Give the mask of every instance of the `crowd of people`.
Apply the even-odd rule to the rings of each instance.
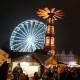
[[[68,67],[64,67],[64,69],[59,72],[58,73],[58,68],[52,71],[50,70],[52,69],[45,70],[45,71],[42,76],[42,80],[80,80],[80,68],[78,68],[72,67],[74,68]]]
[[[14,68],[12,74],[13,72],[14,79],[12,80],[80,80],[80,68],[71,67],[73,68],[69,67],[65,67],[60,70],[58,69],[61,67],[55,67],[46,69],[45,68],[43,73],[39,75],[38,72],[35,72],[33,77],[34,78],[30,79],[27,74],[26,76],[23,72],[22,67],[21,69],[20,64],[19,64]]]

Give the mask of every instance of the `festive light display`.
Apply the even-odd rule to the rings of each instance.
[[[55,8],[53,8],[50,10],[47,8],[43,8],[45,9],[39,9],[39,11],[37,13],[39,17],[43,17],[42,18],[47,20],[47,25],[45,37],[44,46],[45,51],[46,50],[50,50],[52,55],[53,54],[55,53],[55,38],[54,25],[55,20],[59,19],[57,18],[62,19],[63,14],[62,10],[55,10]]]
[[[32,52],[36,50],[37,49],[42,49],[43,47],[44,38],[45,34],[45,28],[46,28],[44,23],[41,22],[36,20],[29,20],[25,21],[19,24],[14,30],[11,35],[10,42],[10,46],[11,50],[13,50],[19,52]]]
[[[59,18],[62,19],[63,14],[62,10],[56,10],[55,12],[55,8],[52,8],[51,11],[47,8],[44,8],[44,11],[43,9],[39,9],[38,13],[37,11],[38,16],[42,17],[43,19],[47,19],[48,17],[49,19],[49,23],[50,22],[52,21],[50,20],[51,18],[49,18],[51,16],[53,19],[52,18],[53,21],[52,22],[54,22],[55,19],[56,21],[58,17]]]

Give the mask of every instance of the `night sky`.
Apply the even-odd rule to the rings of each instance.
[[[56,21],[55,26],[55,33],[56,33],[55,37],[56,49],[59,51],[63,50],[67,51],[72,50],[76,52],[76,51],[80,52],[80,0],[0,0],[0,47],[1,47],[5,44],[9,44],[11,34],[15,27],[22,22],[26,20],[33,19],[35,19],[45,23],[46,25],[46,20],[44,20],[40,17],[38,17],[36,13],[40,7],[42,10],[43,8],[48,7],[50,9],[54,7],[55,7],[57,11],[58,9],[62,10],[64,12],[64,16],[62,20],[60,20]]]

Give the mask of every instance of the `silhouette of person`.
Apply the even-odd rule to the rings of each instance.
[[[20,64],[19,62],[15,68],[14,68],[12,72],[14,76],[14,80],[19,80],[19,77],[20,75],[23,71],[20,65]]]

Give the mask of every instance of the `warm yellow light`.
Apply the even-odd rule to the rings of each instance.
[[[39,67],[38,63],[36,67],[36,65],[31,65],[31,66],[28,64],[32,64],[30,62],[13,62],[12,71],[14,68],[15,67],[16,67],[18,63],[20,63],[20,65],[23,71],[23,73],[28,74],[29,77],[35,76],[34,75],[35,72],[39,72],[40,65]],[[34,62],[32,63],[34,64]]]
[[[48,13],[50,13],[50,11],[47,7],[45,8],[43,9]]]
[[[54,37],[51,37],[51,46],[54,46]]]
[[[27,62],[21,62],[21,66],[29,66],[29,63]]]
[[[45,9],[39,9],[38,13],[37,11],[38,16],[43,17],[41,18],[46,19],[50,17],[48,16],[52,16],[54,20],[58,20],[56,19],[58,18],[62,19],[63,14],[62,10],[59,10],[55,11],[55,8],[52,8],[51,11],[47,8],[43,8]],[[51,14],[52,15],[49,14],[50,12]]]
[[[52,26],[52,34],[54,34],[54,26]]]
[[[49,16],[50,15],[47,15],[41,18],[45,19],[49,17]]]
[[[47,32],[49,35],[50,31],[50,25],[48,25],[47,28]]]
[[[46,37],[46,46],[49,46],[50,41],[50,37]]]

